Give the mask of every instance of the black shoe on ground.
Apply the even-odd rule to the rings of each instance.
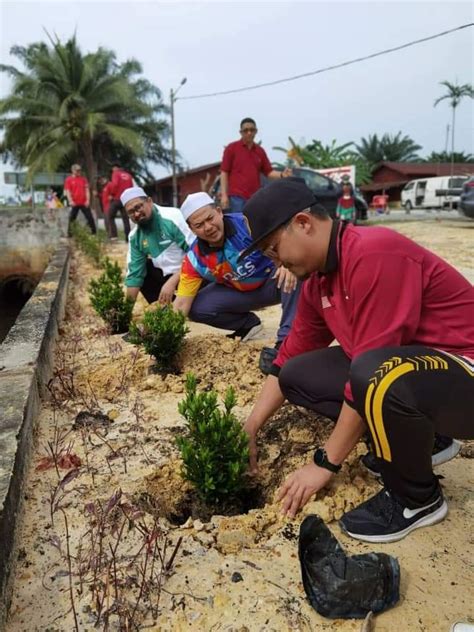
[[[339,522],[342,529],[349,535],[354,538],[370,542],[392,542],[402,539],[412,531],[418,528],[435,524],[443,520],[447,513],[447,506],[440,489],[438,498],[423,507],[411,509],[384,488],[377,494],[356,508],[344,514]]]
[[[433,467],[440,465],[452,459],[459,453],[462,444],[458,441],[446,436],[435,434],[435,440],[432,452],[432,463]],[[375,456],[371,451],[359,458],[364,467],[374,476],[379,477],[381,476],[381,466],[380,468],[381,459]]]
[[[259,359],[259,367],[261,371],[264,375],[268,375],[270,373],[272,365],[278,354],[279,349],[283,341],[278,341],[274,347],[263,347]]]
[[[238,329],[232,333],[225,337],[233,339],[240,338],[242,342],[251,340],[256,337],[263,328],[263,326],[260,322],[255,325],[249,328],[245,328],[243,327]]]

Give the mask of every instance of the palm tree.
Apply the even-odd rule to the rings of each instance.
[[[355,146],[359,155],[371,165],[373,166],[380,162],[386,161],[401,162],[412,162],[420,158],[417,152],[422,148],[406,135],[402,136],[402,132],[400,131],[395,135],[385,134],[379,138],[376,134],[367,136],[368,138],[362,138],[360,144]]]
[[[304,166],[314,169],[319,169],[350,165],[355,165],[356,169],[356,184],[364,184],[370,180],[370,170],[365,162],[352,150],[353,142],[348,142],[339,146],[334,138],[329,145],[324,145],[321,141],[314,139],[310,144],[303,146],[299,145],[289,136],[289,141],[290,145],[289,149],[282,147],[272,147],[274,149],[285,153],[287,158],[285,166],[293,167]]]
[[[424,159],[424,162],[431,163],[439,163],[444,162],[446,163],[452,160],[457,163],[474,163],[474,155],[463,153],[465,152],[458,152],[450,153],[446,151],[437,152],[433,152]]]
[[[450,103],[450,107],[452,108],[452,123],[451,146],[451,161],[453,165],[454,159],[455,124],[455,115],[456,109],[463,98],[466,97],[474,98],[474,89],[472,85],[468,84],[464,84],[460,85],[452,83],[448,81],[443,81],[439,84],[447,87],[448,92],[434,101],[434,108],[442,101],[448,99]]]
[[[13,158],[17,164],[28,166],[30,175],[41,169],[52,171],[72,162],[82,162],[90,181],[94,183],[100,162],[117,160],[119,152],[134,158],[138,167],[141,160],[151,156],[155,162],[166,162],[168,156],[155,135],[165,139],[169,132],[168,124],[157,116],[168,112],[162,102],[159,90],[144,79],[135,77],[142,71],[140,65],[134,59],[118,66],[114,51],[100,48],[94,53],[82,54],[74,36],[65,43],[51,40],[49,46],[43,42],[24,47],[14,47],[11,51],[23,64],[25,70],[21,71],[12,66],[0,65],[0,70],[8,73],[13,79],[13,87],[10,95],[0,101],[0,126],[5,132],[1,150]]]

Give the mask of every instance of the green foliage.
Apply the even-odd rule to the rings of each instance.
[[[103,261],[104,245],[103,240],[100,235],[92,235],[89,229],[80,224],[77,220],[71,223],[70,230],[75,242],[82,252],[87,256],[99,267],[103,267]]]
[[[435,100],[434,106],[437,106],[442,100],[449,100],[451,108],[455,109],[464,97],[474,98],[474,86],[471,84],[462,84],[452,83],[448,81],[443,81],[439,83],[447,89],[447,93]]]
[[[411,162],[419,160],[418,152],[422,147],[417,144],[407,135],[402,136],[401,130],[396,135],[384,134],[379,138],[377,134],[369,135],[368,138],[362,138],[359,145],[356,145],[356,149],[360,157],[373,167],[378,163],[383,161],[404,162]]]
[[[298,167],[308,167],[316,170],[320,169],[350,165],[355,165],[356,169],[356,185],[364,184],[370,181],[371,169],[367,162],[358,155],[353,148],[353,142],[338,145],[334,138],[330,145],[325,145],[319,140],[313,139],[311,143],[304,146],[299,145],[289,136],[290,148],[276,147],[272,148],[286,153],[287,159],[285,165],[293,168]]]
[[[197,393],[195,376],[188,373],[186,381],[186,397],[178,405],[179,411],[188,422],[189,432],[187,437],[177,437],[177,443],[184,463],[182,473],[184,478],[193,484],[204,501],[210,504],[215,504],[235,495],[245,487],[245,473],[248,467],[249,452],[248,445],[248,437],[232,411],[236,403],[235,395],[233,389],[229,387],[224,400],[224,410],[219,409],[217,402],[217,395],[214,391]]]
[[[140,324],[132,323],[130,330],[131,334],[130,341],[134,343],[143,345],[147,353],[154,357],[159,371],[168,372],[173,370],[173,363],[183,344],[185,335],[189,330],[185,323],[185,316],[180,312],[173,309],[172,305],[165,305],[146,312]]]
[[[474,163],[474,155],[462,152],[455,152],[453,153],[445,151],[440,152],[433,152],[422,161],[429,163],[445,162],[446,163],[451,162],[451,160],[456,163]]]
[[[134,58],[119,65],[115,52],[101,47],[90,53],[82,53],[75,36],[64,42],[48,36],[49,42],[38,42],[25,46],[14,46],[10,51],[21,63],[23,68],[19,70],[13,66],[0,65],[0,72],[6,72],[12,79],[12,92],[5,98],[0,100],[0,128],[5,131],[0,151],[14,163],[27,166],[31,175],[36,171],[68,171],[73,161],[82,164],[92,185],[98,172],[108,173],[113,161],[118,160],[136,176],[146,178],[149,174],[147,163],[170,164],[171,154],[162,144],[169,136],[169,126],[165,116],[169,113],[159,89],[141,76],[142,67]]]
[[[103,261],[104,271],[102,275],[97,279],[91,279],[89,286],[89,295],[92,306],[97,313],[109,326],[113,334],[127,332],[131,320],[134,303],[135,302],[126,296],[123,289],[123,280],[121,270],[118,264],[105,257]]]

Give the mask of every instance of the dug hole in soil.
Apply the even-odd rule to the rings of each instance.
[[[176,406],[184,396],[186,372],[191,371],[199,378],[198,389],[215,389],[222,398],[230,384],[236,389],[238,418],[244,421],[264,381],[257,365],[262,344],[272,343],[279,318],[278,306],[260,312],[265,328],[260,341],[244,344],[225,338],[222,332],[193,323],[179,360],[179,375],[154,374],[150,357],[118,336],[110,336],[88,303],[87,280],[100,274],[81,253],[74,253],[66,315],[57,348],[55,376],[50,385],[50,395],[43,403],[37,430],[36,450],[26,485],[26,504],[8,632],[113,629],[265,631],[306,630],[360,631],[360,621],[329,621],[319,616],[307,603],[301,582],[297,550],[298,527],[305,516],[315,512],[325,520],[349,554],[380,550],[398,557],[401,568],[401,604],[376,619],[375,631],[446,632],[453,621],[474,616],[467,590],[473,579],[468,553],[473,501],[468,482],[472,477],[471,460],[459,457],[437,470],[442,475],[450,513],[442,524],[415,532],[397,544],[372,546],[346,538],[334,521],[381,488],[360,466],[359,457],[367,450],[363,442],[357,446],[327,490],[309,503],[294,521],[281,518],[275,497],[282,480],[295,468],[309,461],[316,446],[324,442],[333,425],[327,420],[286,404],[259,433],[259,473],[241,500],[213,508],[205,507],[181,476],[181,462],[174,438],[186,428]],[[406,232],[457,265],[465,266],[472,236],[457,226],[411,222]],[[108,255],[124,263],[125,248],[119,244],[109,248]],[[133,317],[138,318],[148,306],[139,299]],[[463,447],[465,456],[472,454],[470,446]]]

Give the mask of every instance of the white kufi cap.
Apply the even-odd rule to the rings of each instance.
[[[196,192],[188,195],[185,200],[180,209],[183,216],[186,221],[195,212],[200,209],[204,207],[215,203],[213,199],[205,192]]]
[[[131,187],[124,190],[120,196],[120,200],[123,206],[132,199],[145,197],[146,199],[148,196],[144,190],[140,187]]]

